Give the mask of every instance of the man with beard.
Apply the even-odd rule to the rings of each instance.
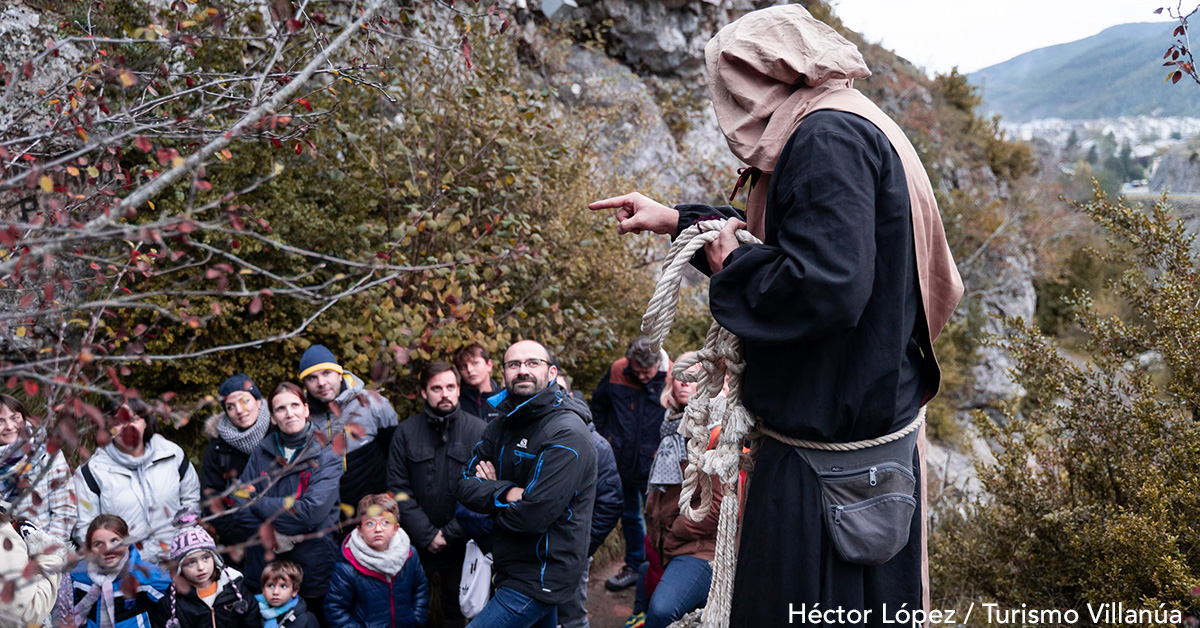
[[[428,579],[439,574],[444,626],[461,628],[465,623],[458,601],[458,591],[467,537],[460,522],[455,517],[458,481],[473,448],[483,434],[486,424],[480,419],[464,411],[459,404],[460,381],[457,371],[448,362],[438,361],[427,365],[420,374],[420,396],[426,402],[423,411],[402,422],[393,436],[388,463],[388,490],[396,495],[401,514],[400,523],[416,547]]]
[[[546,348],[529,340],[514,343],[505,354],[502,366],[506,389],[488,401],[501,412],[501,418],[489,424],[459,482],[459,500],[473,511],[494,516],[493,546],[496,593],[471,624],[477,628],[554,627],[557,621],[557,606],[572,598],[586,563],[596,479],[596,453],[579,404],[572,403],[555,380],[557,374]]]

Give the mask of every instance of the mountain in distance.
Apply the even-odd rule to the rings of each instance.
[[[982,88],[983,109],[1012,123],[1047,118],[1078,120],[1127,116],[1200,116],[1200,87],[1184,76],[1178,85],[1163,81],[1171,70],[1163,65],[1163,54],[1175,40],[1171,33],[1178,24],[1174,21],[1117,25],[1082,40],[1034,50],[968,75],[970,82]]]

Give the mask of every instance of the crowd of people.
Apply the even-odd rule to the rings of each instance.
[[[161,435],[152,408],[136,397],[111,403],[103,410],[107,442],[73,472],[60,451],[50,455],[38,436],[38,421],[17,398],[0,394],[0,502],[6,551],[1,569],[20,595],[0,608],[0,625],[185,628],[205,626],[422,627],[588,626],[587,587],[591,558],[621,520],[625,529],[626,565],[606,585],[613,590],[637,586],[638,606],[628,625],[664,626],[705,602],[716,521],[683,522],[677,503],[684,459],[677,421],[695,385],[677,383],[667,373],[671,361],[644,337],[636,340],[604,376],[589,402],[571,390],[570,380],[543,345],[526,339],[507,348],[499,369],[483,344],[464,345],[449,361],[431,361],[419,371],[417,394],[424,408],[401,422],[389,401],[343,368],[329,348],[313,344],[301,357],[296,382],[281,382],[265,396],[250,375],[232,373],[217,390],[221,410],[202,425],[208,441],[198,472],[181,447]],[[462,572],[469,542],[491,555],[494,571],[485,606],[470,618],[460,603]]]
[[[690,259],[709,277],[709,308],[717,322],[739,339],[742,407],[755,416],[753,475],[770,480],[738,484],[738,495],[712,495],[740,507],[736,572],[724,550],[714,565],[718,510],[697,523],[679,515],[687,445],[677,430],[694,389],[668,376],[670,360],[645,339],[635,340],[584,403],[545,347],[527,339],[507,347],[498,369],[483,345],[464,346],[450,362],[430,362],[419,377],[423,411],[401,422],[390,403],[340,366],[331,350],[315,344],[301,357],[297,383],[281,382],[266,398],[249,376],[234,373],[219,389],[223,411],[207,423],[210,442],[198,474],[180,447],[161,436],[146,404],[123,398],[103,413],[111,439],[74,472],[34,436],[36,420],[16,398],[0,395],[0,547],[0,624],[89,626],[423,626],[429,621],[482,628],[585,626],[589,558],[621,520],[625,562],[606,588],[637,588],[637,602],[626,628],[663,627],[706,602],[716,579],[715,609],[734,627],[793,624],[793,608],[813,605],[858,613],[863,625],[886,628],[886,607],[930,610],[925,516],[923,407],[937,394],[941,378],[932,345],[957,307],[963,292],[928,175],[904,130],[851,85],[871,73],[856,46],[796,4],[754,10],[721,29],[706,45],[707,84],[718,122],[733,154],[746,164],[733,193],[748,182],[746,209],[690,203],[669,207],[636,192],[591,203],[591,210],[614,210],[620,234],[650,232],[677,237],[696,223],[727,218],[718,234]],[[464,578],[463,564],[484,568],[477,552],[490,552],[494,573],[491,579]],[[741,422],[733,422],[720,447],[739,446]],[[72,542],[86,558],[64,575]],[[737,230],[748,230],[758,242],[741,245]],[[723,426],[712,424],[711,448]]]

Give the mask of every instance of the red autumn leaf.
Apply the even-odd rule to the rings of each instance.
[[[136,429],[127,426],[124,427],[118,432],[117,437],[125,448],[132,450],[138,446],[138,443],[142,438]]]
[[[1180,24],[1173,32],[1173,36],[1177,36],[1181,35],[1186,32],[1185,26],[1181,25]]]
[[[276,533],[272,523],[268,521],[261,524],[259,531],[259,535],[262,541],[263,547],[270,552],[273,552],[277,545]]]
[[[312,105],[305,99],[299,99],[297,102],[302,106],[306,108],[309,112],[313,111]]]
[[[468,69],[472,68],[471,58],[472,48],[469,42],[464,39],[462,46],[462,50]]]
[[[347,451],[347,440],[345,434],[341,433],[334,435],[332,442],[332,448],[334,452],[340,456],[344,456]]]
[[[297,142],[295,146],[295,150],[296,154],[301,154],[302,150],[302,146],[301,143]]]
[[[33,73],[33,65],[32,60],[26,60],[23,65],[23,74],[26,79],[31,78]]]
[[[126,599],[132,600],[136,597],[138,590],[138,581],[133,574],[128,573],[122,578],[121,582],[120,589]]]
[[[1197,586],[1192,588],[1190,592],[1190,594],[1194,597],[1200,597],[1200,585]]]
[[[236,214],[230,214],[230,223],[233,228],[239,231],[244,230],[244,222],[242,218]]]
[[[26,379],[23,383],[23,387],[25,392],[29,397],[33,397],[37,395],[38,385],[35,381]]]
[[[152,145],[148,139],[142,136],[136,137],[135,143],[136,147],[144,153],[149,153],[152,149]]]
[[[1178,58],[1180,54],[1178,50],[1177,50],[1172,53],[1172,58],[1173,60],[1178,59]]]
[[[12,376],[7,379],[6,383],[6,387],[11,390],[11,389],[15,389],[18,383],[16,376]]]
[[[44,284],[43,291],[44,302],[48,303],[52,303],[54,299],[55,295],[55,289],[52,283],[48,282]]]
[[[194,232],[197,228],[195,223],[190,220],[186,220],[179,223],[178,227],[179,231],[184,234],[188,234]]]
[[[207,191],[212,189],[212,185],[207,181],[198,179],[195,183],[195,187],[200,190]]]
[[[1178,83],[1178,82],[1182,77],[1182,72],[1180,71],[1176,71],[1172,78],[1172,82],[1173,84]]]
[[[249,312],[253,315],[258,314],[262,309],[262,300],[260,296],[254,296],[249,305]]]
[[[32,292],[27,292],[20,300],[18,305],[22,308],[26,308],[33,304],[36,295]]]

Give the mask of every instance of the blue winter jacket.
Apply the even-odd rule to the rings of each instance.
[[[168,574],[153,564],[143,562],[136,548],[131,546],[127,572],[134,577],[137,583],[137,591],[133,598],[127,597],[121,588],[122,578],[115,579],[111,585],[114,591],[115,618],[115,628],[145,628],[152,625],[151,618],[157,619],[157,606],[172,583]],[[85,598],[93,583],[87,571],[87,562],[82,562],[71,573],[73,589],[73,600],[76,605]],[[98,628],[100,624],[100,604],[96,603],[88,612],[86,628]]]
[[[276,430],[272,429],[253,452],[240,478],[241,483],[255,485],[256,493],[248,499],[235,497],[237,505],[246,507],[235,512],[235,521],[247,538],[260,533],[262,523],[271,519],[276,534],[292,537],[325,532],[319,536],[296,543],[290,551],[278,553],[275,558],[296,562],[303,570],[303,580],[300,593],[304,597],[317,597],[325,594],[330,573],[337,558],[337,543],[334,537],[339,518],[339,482],[342,476],[342,458],[335,453],[332,446],[323,446],[313,437],[302,450],[295,453],[292,463],[285,465]],[[266,561],[263,546],[254,538],[247,548],[244,565],[246,583],[253,589],[261,589],[260,576]]]
[[[402,570],[389,582],[386,576],[364,566],[356,560],[349,546],[349,536],[342,544],[342,559],[335,565],[325,598],[325,619],[327,625],[348,628],[422,628],[426,623],[429,593],[428,584],[417,553],[410,546]]]

